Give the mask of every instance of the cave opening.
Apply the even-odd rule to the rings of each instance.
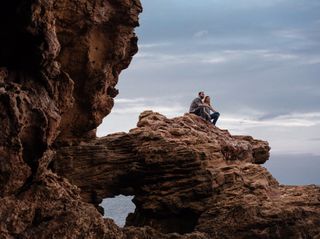
[[[124,227],[125,223],[126,223],[126,219],[129,214],[134,212],[136,207],[132,200],[135,197],[131,195],[127,196],[121,194],[111,198],[105,198],[100,205],[100,206],[104,208],[104,218],[109,218],[113,219],[116,224],[120,227]]]

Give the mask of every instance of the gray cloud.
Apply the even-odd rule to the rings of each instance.
[[[265,165],[266,167],[280,183],[284,184],[299,185],[312,184],[316,184],[320,185],[319,171],[320,171],[320,155],[304,154],[296,154],[298,155],[291,154],[283,155],[273,154],[270,159]]]
[[[222,114],[217,124],[219,128],[227,129],[233,134],[244,134],[269,141],[271,148],[271,159],[265,165],[281,183],[298,184],[320,183],[319,173],[320,167],[320,153],[320,82],[320,0],[270,0],[266,1],[256,0],[206,0],[196,1],[174,0],[142,0],[144,12],[141,16],[141,26],[137,31],[140,49],[129,68],[121,74],[118,86],[121,94],[116,98],[114,109],[98,129],[97,135],[102,136],[113,132],[126,131],[135,127],[140,112],[147,109],[157,111],[169,117],[181,115],[188,110],[189,104],[199,91],[203,90],[212,97],[214,106]]]
[[[320,141],[320,137],[318,138],[311,138],[308,140],[315,141]]]
[[[203,90],[213,98],[214,105],[221,113],[221,119],[218,123],[219,127],[227,128],[233,133],[249,134],[270,141],[273,153],[320,153],[319,140],[309,140],[320,135],[318,112],[320,112],[320,30],[320,2],[316,0],[272,0],[268,1],[254,0],[225,1],[215,0],[192,1],[172,0],[143,0],[144,12],[141,16],[141,26],[137,31],[140,49],[129,68],[121,75],[118,87],[120,91],[119,100],[115,102],[115,108],[107,118],[99,131],[100,135],[113,131],[127,130],[135,126],[140,110],[152,109],[171,116],[182,114],[188,109],[190,102],[199,90]]]
[[[218,105],[227,111],[239,110],[242,106],[248,106],[266,111],[266,114],[288,113],[292,111],[303,112],[320,111],[319,98],[319,91],[320,83],[318,79],[319,68],[318,64],[311,64],[310,60],[317,60],[304,55],[297,55],[284,51],[276,51],[267,49],[233,50],[225,50],[201,52],[186,52],[179,53],[175,52],[171,53],[169,49],[147,49],[143,48],[131,65],[131,70],[123,75],[125,88],[130,89],[140,86],[147,85],[152,81],[152,87],[148,87],[143,93],[145,96],[160,95],[167,97],[175,95],[178,89],[179,94],[183,93],[190,98],[199,88],[207,90],[209,94],[216,97]],[[128,97],[137,97],[134,92],[130,91]],[[125,79],[130,77],[130,82]],[[172,48],[172,44],[166,47]],[[187,101],[187,97],[181,100]]]

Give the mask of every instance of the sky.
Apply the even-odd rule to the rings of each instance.
[[[213,105],[221,114],[217,127],[227,129],[233,134],[251,135],[256,138],[268,141],[271,147],[271,156],[265,167],[283,184],[320,184],[320,120],[320,0],[314,0],[188,0],[141,0],[144,10],[140,17],[140,27],[136,29],[139,40],[139,50],[128,69],[122,72],[117,87],[120,93],[116,98],[114,108],[99,127],[97,133],[99,137],[115,132],[126,131],[135,127],[140,113],[145,110],[152,110],[170,117],[180,116],[187,112],[191,102],[202,89],[211,97]]]

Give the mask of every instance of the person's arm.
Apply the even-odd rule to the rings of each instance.
[[[203,103],[202,102],[200,98],[198,98],[198,100],[196,102],[197,107],[201,107],[202,108],[207,107],[207,105]]]
[[[203,103],[199,103],[201,104],[198,104],[198,107],[208,108],[208,105]]]
[[[217,111],[213,108],[212,107],[212,106],[207,104],[203,104],[204,106],[205,107],[210,109],[211,111],[215,112]]]
[[[204,112],[205,116],[206,114],[206,120],[209,120],[210,122],[211,117],[209,113],[205,111]]]
[[[218,112],[211,106],[210,105],[210,110],[214,112]]]

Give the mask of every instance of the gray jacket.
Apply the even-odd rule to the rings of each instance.
[[[194,99],[191,104],[189,109],[189,113],[193,113],[198,109],[201,104],[203,104],[201,99],[202,98],[198,97]]]

